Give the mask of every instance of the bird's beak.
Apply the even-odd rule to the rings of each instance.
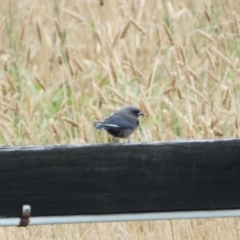
[[[144,116],[144,113],[143,112],[139,112],[138,115],[139,116]]]

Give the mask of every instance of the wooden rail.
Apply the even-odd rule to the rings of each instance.
[[[4,147],[0,147],[0,217],[21,217],[23,204],[30,204],[32,211],[30,216],[59,216],[76,215],[109,214],[143,213],[185,211],[240,209],[240,139],[230,140],[200,141],[155,142],[151,143],[117,144],[79,145],[44,146]]]

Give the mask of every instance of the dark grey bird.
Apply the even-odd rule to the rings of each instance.
[[[134,106],[126,106],[115,112],[109,117],[102,121],[94,122],[94,124],[95,128],[101,130],[103,129],[116,138],[127,138],[129,143],[130,142],[129,138],[132,133],[136,130],[139,125],[139,116],[144,116],[143,112],[138,108]]]

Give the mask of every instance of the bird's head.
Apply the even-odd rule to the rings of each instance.
[[[134,106],[126,106],[125,109],[128,113],[129,114],[133,115],[137,117],[142,116],[144,116],[144,113],[138,108]]]

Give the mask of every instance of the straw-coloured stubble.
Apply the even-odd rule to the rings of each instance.
[[[0,128],[4,137],[4,138],[9,145],[13,143],[16,138],[16,136],[14,132],[13,133],[13,129],[12,127],[9,123],[1,121],[0,124]]]
[[[44,83],[39,77],[35,76],[35,78],[36,82],[40,85],[43,90],[46,90],[46,87]]]
[[[76,128],[79,128],[79,124],[75,121],[67,117],[62,116],[61,119],[62,120],[68,123],[72,126]]]
[[[26,136],[28,140],[33,141],[33,139],[31,135],[31,133],[29,129],[24,121],[21,121],[21,125]]]
[[[88,124],[85,116],[81,116],[81,132],[85,142],[89,142],[90,138],[89,133],[90,135],[90,132],[87,126],[88,126]]]
[[[110,92],[114,94],[118,99],[122,101],[122,103],[126,103],[129,104],[129,101],[126,99],[121,95],[113,88],[109,86],[107,87],[110,91]]]
[[[166,33],[171,44],[174,45],[174,41],[171,33],[168,27],[164,21],[163,25],[165,32]]]
[[[5,76],[5,77],[7,81],[13,90],[16,91],[16,86],[13,80],[13,79],[7,71],[4,72]]]
[[[38,20],[36,24],[38,39],[39,39],[39,43],[42,44],[42,39],[41,26],[39,21]]]
[[[91,104],[90,107],[94,116],[94,119],[97,120],[102,120],[102,115],[98,110],[96,107]]]
[[[55,120],[51,118],[49,121],[49,123],[53,131],[53,132],[58,139],[60,139],[60,135],[59,130],[57,126],[55,121],[53,121]]]
[[[237,15],[236,12],[233,12],[233,16],[234,22],[233,20],[235,27],[238,38],[240,38],[240,25],[239,27],[240,23],[239,25],[239,20]]]

